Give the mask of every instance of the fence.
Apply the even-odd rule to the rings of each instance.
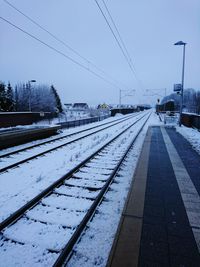
[[[102,115],[104,116],[94,117],[83,119],[78,120],[63,122],[57,124],[61,125],[61,128],[68,128],[75,127],[87,124],[94,122],[100,121],[105,119],[111,116],[109,115]]]
[[[182,124],[183,124],[188,127],[193,127],[199,129],[200,129],[200,115],[191,114],[183,113],[182,116],[181,120]]]

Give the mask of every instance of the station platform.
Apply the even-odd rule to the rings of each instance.
[[[181,136],[174,128],[169,128],[162,126],[154,126],[149,128],[146,136],[130,190],[124,209],[110,255],[108,260],[107,267],[183,267],[200,267],[200,156],[191,146],[188,141]]]
[[[7,129],[0,131],[0,149],[4,149],[13,146],[23,144],[27,142],[28,142],[39,139],[46,138],[55,134],[57,134],[57,131],[61,128],[59,124],[55,126],[36,126],[28,128],[19,127],[16,129]]]

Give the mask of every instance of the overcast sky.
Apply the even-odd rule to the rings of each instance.
[[[7,0],[12,4],[74,49],[83,56],[110,75],[117,83],[117,87],[107,83],[73,63],[63,56],[50,49],[1,20],[0,25],[1,38],[0,45],[0,80],[6,82],[10,81],[12,85],[19,82],[25,82],[32,79],[36,80],[38,84],[54,84],[60,94],[63,103],[78,102],[86,102],[90,104],[107,103],[119,103],[119,88],[125,90],[132,89],[136,90],[132,96],[124,96],[126,92],[122,92],[122,103],[142,103],[151,102],[157,99],[157,95],[149,97],[144,95],[163,94],[166,87],[168,93],[172,92],[174,83],[179,83],[181,79],[182,55],[182,47],[172,45],[176,42],[181,40],[187,43],[186,52],[185,88],[191,88],[200,89],[200,0],[105,0],[121,35],[135,67],[137,79],[130,69],[112,34],[94,0]],[[51,37],[12,8],[2,0],[0,0],[0,16],[8,20],[66,55],[87,66],[87,63],[64,46]],[[91,70],[105,77],[106,76],[90,65]],[[99,4],[103,7],[102,1],[98,0]]]

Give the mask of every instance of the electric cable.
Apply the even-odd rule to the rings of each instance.
[[[93,63],[85,57],[83,56],[73,48],[65,42],[59,38],[54,34],[42,26],[37,22],[29,16],[27,15],[15,6],[8,1],[6,0],[2,0],[12,8],[22,15],[38,27],[44,31],[56,40],[66,47],[71,51],[82,59],[87,62],[88,66],[92,66],[102,73],[110,79],[114,81],[115,85],[117,83],[122,83],[119,81],[117,81],[110,76],[110,75],[100,68],[95,64]]]
[[[124,47],[125,45],[118,30],[114,21],[105,3],[106,2],[102,0],[103,3],[115,28],[115,29],[119,36],[120,41],[119,41],[106,16],[103,10],[100,5],[99,6],[98,0],[95,0],[96,3],[109,28],[120,49],[126,60],[129,66],[132,73],[133,73],[134,77],[138,83],[142,90],[143,90],[142,82],[140,80],[137,76],[136,72],[134,68],[134,66],[132,66],[132,62],[128,52],[126,48],[125,47],[126,54],[124,51],[123,45]],[[122,46],[120,43],[121,40]]]
[[[127,56],[124,51],[120,43],[113,30],[107,18],[102,9],[97,0],[95,0],[96,3],[99,9],[107,24],[109,28],[112,33],[112,34],[114,37],[114,38],[116,41],[121,51],[124,56],[130,67],[131,69],[132,67],[130,65],[129,58],[128,60]]]
[[[14,24],[8,20],[0,16],[0,19],[7,23],[13,27],[17,29],[25,34],[39,42],[52,50],[63,56],[75,64],[91,73],[97,77],[108,83],[113,86],[119,88],[117,89],[122,89],[111,82],[94,71],[90,69],[84,65],[75,60],[69,56],[62,52],[45,42],[40,39],[39,38],[24,30],[18,26]]]
[[[125,50],[130,63],[132,64],[132,61],[128,51],[123,40],[121,35],[111,14],[104,0],[102,0],[102,1],[109,16],[111,20],[118,35],[122,45],[123,45],[124,49]]]

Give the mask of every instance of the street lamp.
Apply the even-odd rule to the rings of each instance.
[[[181,97],[180,110],[179,125],[180,127],[182,123],[181,122],[182,113],[183,105],[183,99],[184,83],[184,77],[185,61],[185,47],[186,43],[182,41],[180,41],[176,43],[173,45],[178,45],[183,46],[183,57],[182,72],[182,81],[181,85],[182,83],[181,90]]]
[[[33,83],[37,81],[35,80],[31,80],[29,81],[28,81],[29,95],[29,112],[31,112],[31,83]]]

